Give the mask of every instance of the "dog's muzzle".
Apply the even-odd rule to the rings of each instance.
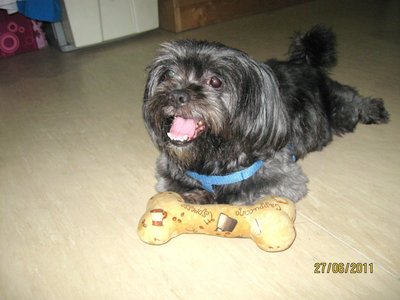
[[[206,127],[204,120],[198,119],[191,116],[192,111],[188,111],[188,104],[190,101],[190,94],[186,90],[180,89],[179,90],[175,90],[169,93],[168,97],[168,101],[175,109],[175,115],[172,116],[169,121],[169,131],[166,133],[170,140],[173,145],[177,146],[183,146],[193,141],[205,131]]]

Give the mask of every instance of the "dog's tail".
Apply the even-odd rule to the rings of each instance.
[[[332,30],[322,25],[316,25],[304,34],[297,32],[295,34],[292,38],[291,44],[289,48],[289,60],[294,63],[299,64],[308,64],[315,68],[318,68],[326,71],[335,66],[337,61],[336,48],[336,37]]]

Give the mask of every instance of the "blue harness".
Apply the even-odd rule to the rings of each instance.
[[[203,188],[209,192],[214,193],[213,185],[219,186],[220,185],[224,185],[231,184],[243,181],[251,177],[261,168],[265,161],[259,160],[247,168],[240,171],[235,172],[228,175],[219,176],[215,176],[211,175],[211,176],[199,174],[191,171],[187,171],[186,174],[192,178],[200,182]]]
[[[257,161],[247,168],[240,171],[235,172],[228,175],[219,176],[217,175],[204,175],[191,171],[187,171],[186,175],[200,182],[202,186],[202,188],[212,193],[214,193],[213,186],[218,186],[231,184],[240,182],[246,180],[252,176],[263,166],[264,162],[263,160]],[[297,158],[293,152],[292,146],[289,143],[288,147],[291,153],[291,159],[296,162]]]

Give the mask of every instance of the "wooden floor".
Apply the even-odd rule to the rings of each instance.
[[[51,48],[36,52],[0,60],[0,299],[279,299],[400,299],[400,50],[400,5],[398,1],[363,0],[351,1],[319,0],[267,14],[261,14],[176,35],[158,30],[115,43],[65,54]],[[339,39],[339,63],[332,73],[333,78],[358,88],[361,94],[384,98],[392,120],[388,125],[359,125],[355,133],[334,140],[331,145],[321,152],[311,154],[299,162],[310,179],[308,196],[297,204],[297,239],[289,250],[278,253],[264,253],[249,239],[227,239],[198,235],[179,236],[163,246],[150,246],[141,242],[136,233],[137,222],[144,211],[148,198],[154,194],[156,150],[147,135],[141,116],[141,103],[146,78],[145,69],[160,43],[168,40],[187,37],[219,41],[245,51],[260,60],[272,57],[283,58],[287,50],[288,38],[293,31],[306,28],[316,23],[324,23],[334,27]],[[341,263],[366,263],[359,274],[333,273],[333,266]],[[330,273],[322,267],[324,263],[331,266]]]

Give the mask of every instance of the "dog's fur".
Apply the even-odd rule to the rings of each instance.
[[[363,97],[353,88],[335,81],[328,77],[328,70],[336,64],[336,38],[331,30],[318,24],[305,34],[296,33],[292,40],[287,61],[270,60],[265,63],[259,63],[242,51],[214,42],[187,40],[175,41],[162,45],[158,55],[150,66],[143,104],[143,113],[146,127],[153,141],[161,152],[157,163],[158,191],[174,191],[182,194],[187,202],[200,203],[252,203],[263,195],[269,194],[287,197],[297,202],[307,194],[307,178],[292,157],[303,158],[308,152],[320,150],[330,142],[333,134],[341,135],[354,130],[358,122],[366,124],[387,122],[389,117],[381,99]],[[213,194],[202,189],[201,184],[185,174],[188,170],[207,175],[226,175],[248,167],[258,160],[264,160],[264,165],[252,177],[239,183],[215,186]],[[173,141],[167,135],[175,116],[202,122],[203,128],[194,139],[186,142]]]

